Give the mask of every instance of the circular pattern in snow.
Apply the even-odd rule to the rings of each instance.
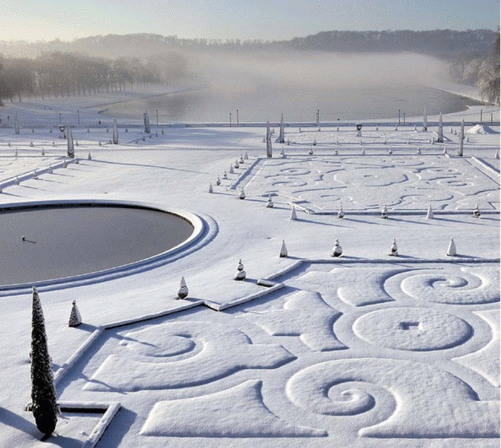
[[[360,186],[388,186],[409,181],[409,174],[401,171],[388,169],[375,170],[374,168],[359,168],[356,169],[338,172],[334,176],[336,181],[348,184]]]
[[[374,345],[393,349],[415,351],[426,351],[450,348],[462,344],[470,337],[472,330],[469,324],[457,317],[443,312],[422,308],[386,308],[366,314],[357,319],[353,327],[355,334],[360,338]]]
[[[401,288],[403,292],[412,298],[434,302],[453,304],[475,304],[496,302],[499,301],[499,269],[496,267],[466,268],[445,270],[441,272],[436,270],[423,270],[419,271],[414,275],[408,276],[401,281]]]

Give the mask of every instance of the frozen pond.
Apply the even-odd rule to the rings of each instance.
[[[2,226],[0,241],[2,257],[2,268],[0,272],[0,285],[8,285],[60,278],[108,269],[132,263],[161,253],[178,245],[190,237],[194,229],[191,223],[178,215],[145,208],[132,207],[80,204],[76,206],[46,206],[38,208],[20,208],[0,211]]]

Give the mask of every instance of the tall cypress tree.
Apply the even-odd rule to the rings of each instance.
[[[37,427],[46,437],[50,436],[53,432],[56,426],[59,411],[54,383],[51,361],[48,351],[47,339],[43,313],[39,296],[35,287],[33,287],[32,322],[32,332],[31,353],[32,357],[31,368],[32,392],[32,408]]]

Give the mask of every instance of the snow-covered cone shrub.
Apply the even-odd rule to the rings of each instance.
[[[317,144],[316,139],[314,139],[313,142],[313,146],[316,146]]]
[[[17,185],[21,184],[20,183],[19,177],[16,176],[15,183]]]
[[[244,157],[245,160],[248,160],[248,156],[247,152],[245,152]]]
[[[495,157],[497,159],[501,158],[499,156],[499,150],[496,150]]]
[[[36,168],[33,173],[33,177],[34,179],[38,179],[38,174]]]
[[[391,149],[389,149],[388,152],[388,154],[391,154],[389,155],[393,154],[393,150]]]
[[[208,191],[209,193],[213,193],[213,187],[211,182],[209,185]]]
[[[219,176],[217,176],[216,185],[219,186],[221,185],[221,180]]]
[[[393,239],[393,241],[390,250],[390,255],[393,256],[398,256],[398,248],[396,243],[396,239]]]
[[[236,160],[234,166],[237,170],[239,168],[239,164],[238,160]]]
[[[102,146],[102,144],[100,140],[98,143],[99,146]]]
[[[335,155],[338,155],[338,151],[337,148],[334,152]]]
[[[70,314],[68,326],[71,327],[77,327],[81,325],[82,323],[82,318],[76,303],[75,299],[72,303],[72,308]]]
[[[341,247],[338,239],[336,239],[335,242],[335,244],[332,251],[332,256],[335,257],[340,257],[342,254],[342,247]]]
[[[79,164],[79,159],[77,156],[75,159],[75,164]]]
[[[273,208],[274,206],[274,204],[270,195],[267,200],[266,208]]]
[[[362,148],[361,153],[361,155],[365,155],[366,153],[365,148]]]
[[[243,200],[244,198],[245,200],[246,195],[244,189],[242,188],[239,195],[239,199]]]
[[[45,156],[45,151],[42,147],[41,155],[44,156]]]
[[[389,215],[388,210],[385,204],[381,212],[381,218],[383,219],[387,219]]]
[[[242,156],[241,154],[239,162],[240,164],[244,164],[243,154]]]
[[[34,145],[33,141],[30,141],[30,147],[34,147]]]
[[[477,204],[473,212],[473,217],[478,218],[482,215],[481,214],[479,209],[478,204]]]
[[[457,254],[455,243],[453,239],[451,237],[447,252],[447,256],[456,256]]]
[[[434,218],[433,211],[431,203],[428,208],[426,218],[428,219],[432,219]]]
[[[293,204],[290,217],[290,220],[297,220],[297,215],[295,206]]]
[[[418,147],[416,152],[417,154],[421,154],[421,149]]]
[[[51,174],[53,173],[53,170],[51,164],[49,164],[48,173]]]
[[[225,170],[223,174],[223,179],[228,179],[227,173]]]
[[[284,241],[283,239],[280,252],[279,257],[283,258],[287,258],[288,257],[288,253],[287,248],[285,243],[285,239]]]
[[[182,277],[180,283],[177,293],[178,298],[181,299],[185,299],[188,295],[188,290],[184,277]]]
[[[341,204],[339,208],[337,216],[341,219],[344,218],[345,215],[342,204]]]
[[[92,160],[92,157],[90,152],[89,151],[87,159],[90,160]]]
[[[384,142],[384,144],[387,145],[387,140],[385,137]]]
[[[63,168],[67,168],[67,162],[65,158],[63,161]]]
[[[230,164],[229,172],[230,174],[234,174],[233,166],[231,165]]]
[[[285,156],[285,152],[284,147],[282,147],[280,153],[281,157],[284,157]]]
[[[313,149],[311,147],[309,150],[309,155],[313,155],[314,153]]]
[[[59,411],[54,383],[51,361],[48,351],[47,339],[44,318],[41,303],[36,288],[33,286],[32,317],[31,360],[31,378],[32,388],[31,393],[33,414],[36,422],[37,428],[46,436],[50,436],[56,427]]]
[[[234,280],[236,280],[240,281],[245,280],[246,276],[246,271],[245,273],[244,267],[241,260],[240,259],[237,268],[237,270],[234,276]]]

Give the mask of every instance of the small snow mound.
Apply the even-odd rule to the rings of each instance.
[[[474,126],[466,131],[467,134],[492,134],[496,133],[493,129],[488,126],[480,124]]]

